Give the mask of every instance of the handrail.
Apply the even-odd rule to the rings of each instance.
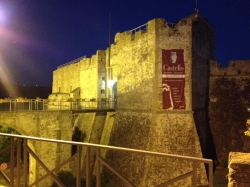
[[[50,101],[47,99],[42,99],[36,100],[38,99],[32,99],[21,101],[20,101],[13,99],[14,100],[3,101],[5,102],[0,102],[0,112],[8,112],[29,111],[37,111],[58,110],[56,111],[65,110],[73,110],[94,109],[112,109],[116,108],[116,101],[107,100],[93,101],[89,100],[89,101],[85,100],[81,101],[70,101],[64,100],[54,101]]]
[[[135,34],[137,31],[142,30],[147,31],[148,29],[148,23],[144,24],[131,30],[132,34]]]
[[[14,151],[14,139],[17,139],[18,141],[23,140],[24,144],[24,160],[23,167],[27,168],[28,165],[27,160],[27,153],[30,153],[43,168],[47,173],[32,184],[28,185],[27,176],[24,176],[24,186],[32,186],[43,180],[43,178],[48,176],[52,177],[57,184],[63,187],[64,186],[60,181],[53,173],[53,172],[58,170],[62,165],[72,160],[76,157],[77,166],[76,173],[77,187],[80,187],[81,157],[81,151],[82,147],[86,147],[86,183],[87,187],[90,187],[90,148],[96,148],[96,173],[97,187],[100,187],[101,175],[101,163],[107,167],[111,171],[115,174],[122,180],[130,186],[136,187],[128,179],[113,168],[105,159],[101,157],[100,153],[100,149],[104,149],[118,151],[123,151],[133,153],[170,158],[184,160],[193,162],[193,170],[187,173],[158,185],[154,187],[162,187],[166,185],[181,179],[188,177],[193,177],[193,186],[196,187],[197,185],[197,165],[201,163],[209,164],[209,171],[208,175],[209,183],[209,187],[213,187],[213,164],[212,160],[208,159],[179,155],[163,153],[142,150],[120,147],[88,143],[75,142],[71,141],[50,139],[30,136],[16,135],[12,134],[0,133],[0,136],[8,136],[11,140],[11,151],[15,152]],[[49,142],[62,144],[77,145],[77,153],[65,161],[55,168],[50,171],[46,166],[35,154],[32,150],[28,147],[27,140]],[[11,175],[14,176],[14,157],[12,152],[11,155]],[[10,187],[14,187],[14,181],[13,183],[14,178],[12,177],[10,180]],[[20,151],[20,147],[18,150]],[[20,182],[20,178],[18,181]]]

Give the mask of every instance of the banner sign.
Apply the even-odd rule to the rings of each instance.
[[[184,50],[180,49],[176,49],[166,50],[162,49],[162,89],[163,105],[163,109],[173,110],[174,109],[186,109],[185,102],[184,90],[185,86],[185,73],[184,54]]]

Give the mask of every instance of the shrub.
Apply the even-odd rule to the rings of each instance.
[[[70,172],[69,171],[65,171],[61,170],[63,171],[58,172],[57,176],[61,182],[66,186],[64,187],[69,187],[76,186],[76,179],[74,175]],[[59,186],[55,183],[57,182],[53,182],[52,187],[57,187]]]

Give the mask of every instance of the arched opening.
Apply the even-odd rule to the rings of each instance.
[[[20,133],[14,129],[8,126],[6,126],[0,125],[0,131],[1,133],[14,134],[20,135]],[[7,150],[1,154],[0,155],[0,164],[5,163],[7,163],[8,164],[10,160],[10,150]],[[0,136],[0,150],[1,150],[10,145],[10,141],[8,137],[4,136]],[[17,152],[16,149],[16,144],[17,144],[15,140],[15,153]]]
[[[11,162],[11,144],[10,137],[6,136],[0,136],[0,153],[1,151],[0,158],[0,166],[6,164],[7,168],[1,169],[4,174],[10,179],[10,171],[11,165],[13,162]],[[15,167],[16,169],[18,164],[22,172],[23,171],[24,171],[24,156],[23,158],[24,152],[24,142],[22,138],[19,145],[18,142],[18,138],[14,138],[14,168]],[[28,154],[27,161],[27,167],[26,171],[28,176],[31,173],[33,173],[33,177],[28,177],[31,178],[29,179],[34,178],[36,171],[36,161],[33,157]],[[2,125],[1,123],[0,128],[0,133],[12,134],[21,135],[20,131],[18,131],[18,129],[10,127],[9,125]],[[0,184],[8,186],[10,184],[2,177],[0,177]],[[33,145],[31,141],[28,141],[28,145],[30,149],[34,152],[35,152],[34,146]],[[18,171],[15,169],[14,171],[16,177]],[[22,177],[24,173],[21,173]]]

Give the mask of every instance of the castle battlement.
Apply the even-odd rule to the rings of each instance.
[[[250,60],[232,60],[228,62],[228,67],[222,67],[221,64],[216,61],[210,61],[210,76],[229,76],[239,76],[250,75]]]

